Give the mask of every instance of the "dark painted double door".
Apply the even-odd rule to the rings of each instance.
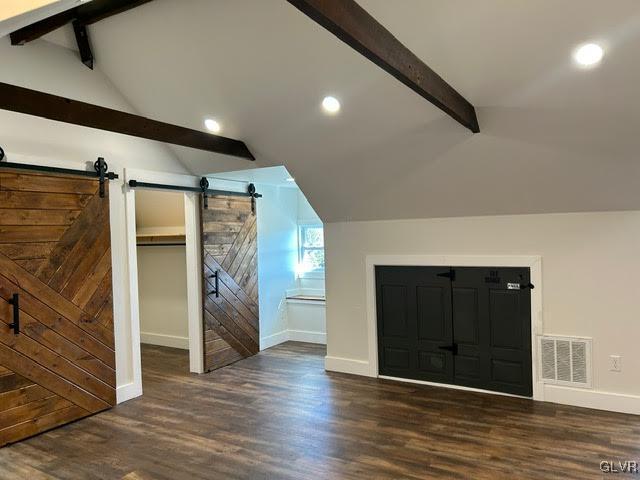
[[[379,374],[389,376],[465,386],[526,396],[532,396],[531,354],[530,273],[529,268],[377,266],[376,274]]]

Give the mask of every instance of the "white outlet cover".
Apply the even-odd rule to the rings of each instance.
[[[621,356],[617,355],[610,355],[610,371],[619,372],[621,372],[621,366],[622,368],[621,361],[622,361]]]

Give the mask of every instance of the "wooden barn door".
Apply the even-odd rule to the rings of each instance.
[[[0,172],[0,446],[5,445],[109,408],[116,403],[115,363],[113,327],[108,185],[105,185],[105,198],[100,198],[98,179],[77,176],[35,173],[9,170]]]
[[[201,222],[203,269],[204,363],[205,372],[214,370],[255,354],[259,351],[257,236],[256,216],[252,209],[252,199],[232,196],[214,196],[207,199],[207,205],[202,204]]]

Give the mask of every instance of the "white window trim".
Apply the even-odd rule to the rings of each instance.
[[[318,228],[322,228],[324,233],[324,227],[322,223],[298,223],[298,265],[302,264],[303,241],[301,235],[303,228],[308,228],[313,227]],[[298,278],[323,279],[325,276],[325,268],[319,269],[303,272],[298,273]]]

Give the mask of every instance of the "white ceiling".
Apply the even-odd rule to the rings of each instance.
[[[247,183],[251,183],[275,186],[297,188],[295,181],[289,179],[293,178],[284,166],[275,166],[273,167],[256,168],[245,170],[227,172],[217,173],[212,178],[222,179]]]
[[[225,135],[245,140],[258,159],[256,164],[179,147],[174,150],[195,173],[202,174],[258,166],[285,165],[324,221],[500,214],[640,209],[640,134],[640,62],[640,7],[637,0],[475,0],[360,0],[360,4],[478,108],[481,133],[474,135],[327,32],[283,0],[155,0],[150,3],[89,27],[97,64],[143,115],[199,129],[205,116],[213,116],[223,124]],[[598,41],[607,49],[601,67],[589,70],[577,68],[571,62],[571,50],[584,41]],[[318,107],[326,93],[336,95],[344,105],[340,116],[326,117]],[[49,38],[66,43],[64,31]]]

